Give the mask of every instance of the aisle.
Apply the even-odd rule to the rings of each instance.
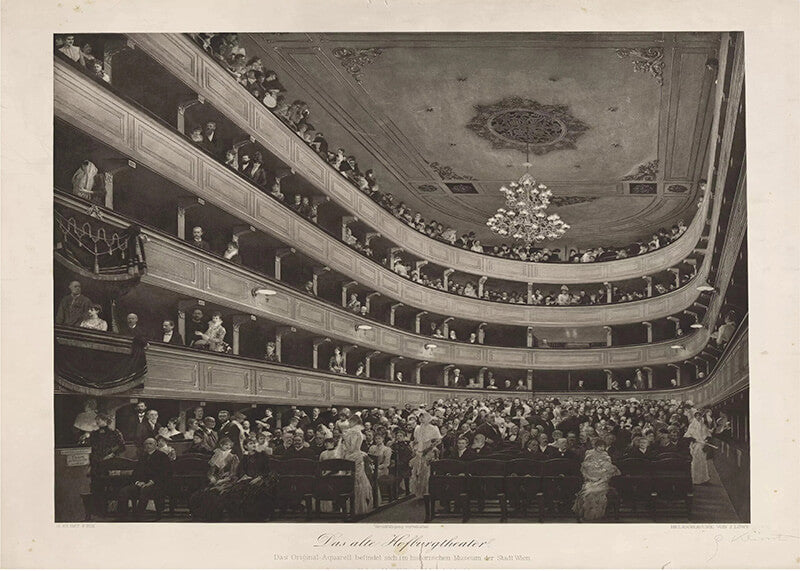
[[[737,523],[739,519],[712,463],[708,463],[711,479],[710,484],[694,487],[694,502],[692,522],[703,523]],[[423,500],[414,498],[370,516],[361,519],[361,523],[424,523],[424,507]],[[653,520],[640,513],[634,513],[624,507],[621,511],[619,523],[654,523]],[[675,523],[688,522],[681,509],[680,513],[666,513],[659,511],[656,523]],[[574,518],[570,513],[547,519],[545,523],[576,523]],[[470,518],[469,523],[499,523],[499,516],[490,517],[478,516]],[[509,523],[539,523],[535,517],[509,519]],[[460,518],[455,517],[437,518],[434,523],[461,523]],[[603,523],[615,523],[610,521]]]

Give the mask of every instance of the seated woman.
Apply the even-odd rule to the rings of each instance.
[[[244,449],[237,473],[238,478],[227,496],[227,509],[232,521],[262,521],[270,516],[272,509],[272,496],[277,479],[275,475],[269,471],[269,460],[266,454],[257,450],[257,440],[250,438],[245,441]]]
[[[606,442],[601,438],[595,438],[593,442],[593,449],[587,451],[581,466],[581,471],[584,481],[583,485],[573,505],[573,510],[581,520],[597,520],[604,517],[607,504],[607,495],[610,489],[609,481],[615,476],[620,474],[619,470],[612,462],[607,450]]]
[[[210,468],[208,475],[209,485],[205,488],[194,493],[190,499],[189,506],[192,517],[199,521],[222,521],[225,510],[225,497],[230,491],[236,482],[239,463],[239,459],[233,451],[233,441],[229,438],[221,438],[209,462]]]
[[[164,437],[167,440],[183,440],[183,434],[176,428],[179,421],[178,418],[171,418],[167,420],[167,425],[159,430],[159,435]]]
[[[335,347],[334,351],[334,355],[330,358],[329,363],[329,371],[340,374],[346,374],[344,357],[342,354],[342,349],[339,347]]]
[[[208,327],[205,333],[195,332],[200,339],[195,340],[193,346],[195,347],[206,348],[211,351],[218,352],[227,352],[227,343],[223,340],[226,334],[226,330],[222,325],[222,318],[220,312],[214,312]]]
[[[79,327],[84,328],[102,331],[107,331],[108,327],[107,322],[99,317],[99,316],[103,308],[98,304],[92,304],[88,310],[88,316],[80,323]]]

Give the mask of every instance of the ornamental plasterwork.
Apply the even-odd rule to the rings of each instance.
[[[476,180],[473,176],[458,174],[453,168],[447,165],[443,165],[437,162],[429,162],[429,166],[435,171],[438,176],[444,180]]]
[[[658,175],[659,161],[656,159],[639,165],[635,172],[622,178],[622,180],[643,181],[655,181]]]
[[[341,64],[357,83],[361,83],[363,75],[362,71],[364,66],[371,64],[382,54],[383,50],[380,48],[357,48],[337,47],[332,49],[332,53],[336,58],[340,60]]]
[[[517,97],[510,97],[489,105],[474,105],[476,114],[466,126],[480,137],[489,141],[494,149],[506,148],[524,151],[528,150],[536,155],[542,155],[555,150],[576,148],[576,140],[590,127],[571,114],[567,105],[545,105],[533,100]]]
[[[568,206],[587,202],[592,202],[598,199],[598,197],[565,196],[554,196],[550,198],[550,204],[557,207]]]
[[[438,186],[430,184],[425,184],[417,186],[418,190],[425,193],[429,193],[436,192],[440,190]]]
[[[655,78],[659,85],[663,85],[664,49],[660,47],[643,47],[641,48],[622,48],[616,49],[617,56],[622,59],[631,58],[633,64],[634,72],[641,72],[648,73]]]
[[[684,185],[680,184],[672,184],[667,187],[667,191],[673,193],[683,193],[688,191],[688,187]]]

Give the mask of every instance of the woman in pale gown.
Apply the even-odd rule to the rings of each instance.
[[[702,418],[702,414],[698,411],[696,411],[684,437],[692,439],[690,445],[692,482],[696,485],[703,484],[710,481],[709,468],[705,448],[706,441],[711,434],[710,430]]]
[[[432,416],[427,412],[423,412],[419,418],[420,424],[414,428],[413,439],[413,448],[415,455],[410,462],[412,470],[410,482],[410,490],[418,497],[422,497],[428,493],[428,486],[430,475],[430,464],[436,457],[436,448],[442,438],[438,427],[431,424]]]
[[[362,431],[363,425],[358,425],[345,431],[340,442],[340,457],[354,462],[354,495],[355,513],[358,514],[366,513],[372,509],[373,505],[373,497],[372,488],[369,479],[366,474],[365,465],[365,458],[367,454],[361,450],[361,448],[364,438]]]
[[[90,160],[85,160],[74,174],[72,178],[72,188],[73,194],[90,201],[94,201],[97,192],[94,188],[98,173],[97,167]]]
[[[609,482],[615,476],[620,474],[619,470],[612,462],[607,452],[605,440],[597,437],[593,443],[593,449],[587,451],[581,467],[581,471],[584,481],[583,485],[577,496],[573,506],[573,510],[581,520],[597,520],[604,517],[607,504],[607,495],[610,488]]]

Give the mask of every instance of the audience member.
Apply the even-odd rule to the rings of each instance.
[[[82,322],[89,314],[89,309],[93,306],[92,301],[81,293],[82,289],[80,281],[74,280],[69,283],[69,294],[62,298],[57,310],[55,320],[55,324],[79,327]]]

